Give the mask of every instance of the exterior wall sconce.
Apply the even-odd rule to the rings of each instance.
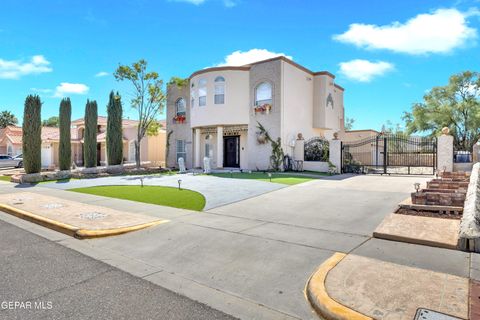
[[[417,194],[418,194],[420,187],[420,183],[416,182],[415,184],[414,182],[414,187],[415,189]]]

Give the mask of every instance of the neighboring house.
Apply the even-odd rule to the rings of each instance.
[[[165,125],[165,123],[156,136],[146,136],[141,143],[141,161],[148,161],[157,165],[165,165]],[[59,128],[49,127],[42,127],[42,147],[41,151],[42,161],[42,167],[54,167],[58,166],[59,158],[58,152],[60,135]],[[9,126],[4,129],[0,130],[0,153],[15,155],[22,153],[22,127]],[[83,118],[71,122],[72,161],[78,166],[83,166],[83,150],[85,123]],[[134,144],[135,144],[138,121],[134,120],[123,120],[123,151],[125,163],[135,162],[135,155]],[[106,136],[107,118],[99,116],[98,121],[97,150],[98,165],[105,165],[107,157],[106,152]]]
[[[255,170],[264,170],[270,167],[271,147],[269,143],[261,144],[257,141],[258,123],[262,124],[273,139],[281,138],[284,153],[292,156],[294,142],[300,132],[305,139],[316,137],[333,138],[334,133],[344,131],[344,121],[343,88],[334,83],[335,76],[327,71],[313,72],[284,57],[278,57],[238,67],[216,67],[199,70],[189,77],[188,85],[180,88],[175,85],[169,85],[167,95],[167,132],[171,131],[167,166],[178,167],[178,158],[184,158],[187,168],[203,167],[203,157],[209,157],[213,168],[237,168]]]
[[[7,154],[11,156],[15,156],[22,153],[22,128],[15,126],[7,126],[7,127],[0,129],[0,154]]]
[[[343,132],[339,137],[343,142],[350,142],[362,140],[378,136],[381,132],[371,129],[366,129],[362,130],[351,130]]]

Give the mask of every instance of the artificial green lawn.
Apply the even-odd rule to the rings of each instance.
[[[10,182],[11,180],[11,176],[0,176],[0,181],[5,181]]]
[[[271,182],[288,185],[293,185],[309,181],[315,179],[315,178],[299,175],[301,174],[274,173],[272,174]],[[235,172],[231,174],[229,173],[214,173],[210,175],[223,178],[248,179],[251,179],[270,182],[270,179],[267,173],[259,172],[245,173]]]
[[[135,186],[103,186],[69,189],[69,191],[108,197],[122,199],[172,207],[200,211],[205,207],[205,199],[203,195],[197,192],[185,189],[178,190],[179,188],[159,186],[146,186],[142,187],[137,185]]]

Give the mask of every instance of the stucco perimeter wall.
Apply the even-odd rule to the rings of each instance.
[[[467,191],[463,214],[460,226],[458,245],[460,250],[475,252],[480,253],[480,184],[479,186],[480,163],[477,162],[473,167],[470,178],[470,182]]]
[[[122,131],[124,138],[127,139],[126,150],[124,150],[124,157],[126,158],[126,162],[134,162],[135,160],[134,142],[137,138],[137,127],[125,127]],[[149,160],[148,157],[148,137],[146,136],[141,140],[140,151],[140,160],[145,161]],[[105,149],[101,152],[105,153]]]
[[[305,161],[303,164],[303,169],[307,171],[323,172],[327,172],[329,171],[329,167],[328,162],[314,161]]]
[[[165,157],[166,135],[166,131],[161,128],[156,136],[149,136],[145,138],[147,139],[148,151],[147,160],[152,162],[152,164],[165,166]]]
[[[292,149],[291,144],[296,140],[298,132],[302,134],[306,140],[316,136],[320,136],[324,134],[324,130],[313,127],[313,97],[314,83],[312,75],[288,63],[282,61],[283,71],[283,113],[282,142],[285,153],[292,155]]]
[[[258,144],[257,139],[257,132],[259,131],[257,127],[257,121],[265,127],[272,139],[276,139],[281,136],[282,98],[282,60],[275,60],[268,62],[251,65],[250,74],[250,96],[249,111],[248,134],[248,168],[252,170],[266,170],[270,168],[271,147],[269,143],[262,144]],[[254,109],[254,92],[256,86],[265,81],[272,83],[273,95],[272,111],[268,114],[255,114]]]
[[[187,168],[193,168],[193,136],[191,128],[190,115],[190,95],[188,86],[179,88],[175,85],[169,85],[167,89],[167,97],[166,136],[170,145],[168,153],[167,163],[167,167],[178,167],[176,156],[176,140],[186,140],[186,155],[185,164]],[[179,123],[179,124],[174,123],[173,119],[176,114],[175,103],[180,97],[184,97],[186,104],[186,120],[183,124]],[[168,140],[168,134],[171,130],[173,132]]]
[[[437,165],[439,170],[443,171],[452,172],[453,170],[453,140],[454,140],[453,136],[447,134],[443,134],[437,138]]]

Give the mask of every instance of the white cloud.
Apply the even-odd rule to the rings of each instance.
[[[95,74],[95,77],[104,77],[109,75],[109,73],[104,71],[100,71],[102,72],[97,72],[99,73]]]
[[[67,95],[68,94],[85,94],[89,91],[89,87],[84,84],[76,83],[70,83],[64,82],[57,86],[55,90],[54,97],[63,97]]]
[[[474,15],[478,15],[478,10],[471,10],[467,12],[461,12],[456,9],[439,9],[427,14],[420,14],[410,19],[404,23],[394,22],[388,25],[379,26],[377,25],[356,23],[350,25],[348,30],[344,33],[333,37],[336,41],[352,44],[358,47],[370,49],[385,49],[397,52],[411,54],[447,53],[458,47],[462,47],[469,41],[477,39],[477,30],[468,26],[467,18]]]
[[[225,57],[224,61],[215,66],[240,66],[248,64],[255,62],[272,58],[280,56],[283,56],[289,59],[293,60],[293,58],[283,53],[277,53],[269,51],[265,49],[250,49],[252,50],[241,52],[243,51],[236,51],[230,54]]]
[[[18,79],[23,76],[33,74],[38,74],[50,72],[52,71],[49,61],[45,59],[45,57],[41,55],[35,55],[27,62],[16,60],[6,60],[0,59],[0,78],[5,79]]]
[[[359,59],[355,59],[347,62],[343,62],[339,64],[340,68],[339,73],[348,78],[356,81],[363,82],[367,82],[371,81],[375,77],[380,76],[390,71],[394,70],[394,65],[388,62],[382,61],[373,62],[366,60]]]

